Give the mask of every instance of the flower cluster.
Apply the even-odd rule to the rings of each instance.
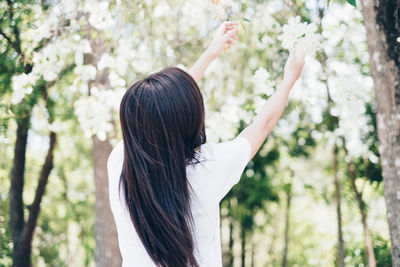
[[[277,38],[282,41],[282,47],[286,49],[300,49],[305,53],[310,56],[314,56],[316,51],[320,48],[320,34],[317,33],[317,28],[315,24],[311,23],[309,24],[300,22],[300,17],[297,16],[288,20],[288,24],[284,25],[282,29],[283,33]]]
[[[82,64],[84,59],[78,60],[77,55],[81,55],[83,58],[83,54],[92,51],[88,41],[84,39],[78,41],[66,39],[60,39],[55,42],[49,44],[38,52],[34,52],[32,60],[33,64],[32,71],[28,74],[24,73],[13,77],[12,84],[13,91],[11,100],[12,104],[18,104],[24,99],[25,95],[29,94],[33,92],[33,88],[38,80],[41,78],[48,82],[56,80],[60,73],[69,61],[73,54],[75,53],[75,60],[78,67],[83,68],[83,66],[80,66],[78,61]]]
[[[31,74],[27,74],[23,73],[23,74],[16,76],[15,75],[12,79],[13,88],[13,92],[11,100],[12,104],[17,104],[22,101],[26,94],[28,94],[32,93],[34,84],[35,84],[37,80],[37,76]]]
[[[266,69],[262,67],[259,67],[255,72],[254,77],[253,75],[254,87],[254,92],[259,95],[266,94],[264,95],[270,96],[274,92],[273,85],[270,75]]]
[[[210,0],[211,5],[215,15],[218,20],[224,21],[228,19],[228,16],[225,10],[219,1],[220,0]]]
[[[112,110],[118,110],[118,107],[124,93],[124,90],[113,91],[109,90],[101,90],[95,87],[92,87],[90,96],[83,97],[76,102],[75,103],[75,113],[78,118],[79,123],[81,127],[84,132],[86,137],[90,137],[95,134],[101,140],[105,140],[107,132],[113,131],[112,116]]]

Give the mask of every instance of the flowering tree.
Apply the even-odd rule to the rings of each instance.
[[[377,122],[379,138],[379,152],[381,156],[382,171],[385,187],[385,196],[388,220],[391,234],[392,248],[392,259],[395,266],[400,265],[400,173],[400,144],[399,140],[400,134],[400,89],[399,85],[400,75],[400,66],[399,57],[400,53],[398,44],[399,28],[399,6],[395,2],[389,1],[362,1],[363,11],[368,39],[368,46],[370,55],[371,71],[374,81],[377,110]]]
[[[319,13],[324,3],[292,3],[284,1],[205,1],[201,0],[117,1],[61,1],[7,1],[1,4],[5,13],[0,23],[2,67],[6,70],[1,76],[2,114],[2,124],[12,129],[15,120],[15,149],[11,174],[9,220],[14,247],[14,266],[26,266],[30,260],[32,239],[42,198],[47,182],[62,180],[66,189],[69,181],[85,180],[94,174],[96,201],[91,198],[90,188],[69,185],[72,193],[61,202],[81,201],[83,206],[96,207],[94,233],[96,246],[94,255],[98,266],[120,266],[120,260],[117,243],[117,237],[108,203],[107,179],[105,169],[108,154],[120,138],[118,119],[119,102],[126,89],[132,82],[168,65],[176,65],[187,70],[199,56],[213,32],[223,20],[238,20],[240,24],[239,41],[210,66],[200,84],[204,96],[207,113],[207,136],[210,141],[220,141],[233,138],[238,129],[250,122],[254,113],[273,92],[282,72],[282,67],[289,49],[300,48],[309,54],[304,76],[292,93],[288,110],[257,158],[249,165],[239,184],[221,205],[230,208],[230,212],[222,214],[224,223],[230,221],[227,248],[227,262],[232,264],[240,253],[243,265],[253,257],[261,257],[263,263],[276,264],[276,255],[286,263],[325,265],[336,261],[331,255],[336,243],[326,242],[315,233],[313,241],[320,249],[317,255],[311,245],[296,235],[289,226],[300,219],[305,226],[315,222],[300,215],[307,213],[305,208],[297,205],[302,194],[312,206],[314,198],[323,198],[330,205],[331,184],[305,171],[300,165],[313,164],[326,166],[317,159],[327,152],[320,147],[328,147],[332,158],[331,147],[339,147],[338,153],[346,153],[346,161],[341,161],[337,153],[337,176],[343,175],[343,163],[355,164],[357,158],[366,158],[373,163],[378,161],[378,157],[364,140],[371,129],[364,107],[372,103],[372,84],[367,64],[365,40],[360,11],[351,7],[335,3],[321,17]],[[45,148],[43,168],[39,171],[38,193],[29,212],[36,216],[24,223],[24,204],[21,197],[30,190],[23,186],[24,177],[31,177],[32,163],[29,159],[29,136],[43,137],[39,143]],[[280,210],[277,206],[279,201],[286,201],[285,220],[284,257],[274,244],[279,241]],[[24,230],[25,225],[29,225],[28,238],[23,242],[29,249],[19,250],[19,237]],[[293,239],[310,249],[298,254],[289,243]],[[264,246],[261,239],[268,240],[268,249],[257,249],[257,245]],[[73,220],[78,222],[88,209],[78,214]],[[94,249],[90,242],[86,242],[86,252]],[[239,254],[235,252],[236,242],[242,247]],[[82,230],[80,235],[91,235],[90,230]],[[289,211],[300,207],[302,212],[294,213]],[[28,144],[28,163],[24,160]],[[311,230],[303,236],[313,236]],[[352,205],[345,202],[342,209]],[[85,170],[80,170],[80,165],[87,166]],[[341,180],[337,187],[344,186]],[[87,162],[89,156],[93,163]]]

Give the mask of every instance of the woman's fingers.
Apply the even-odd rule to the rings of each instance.
[[[233,29],[231,30],[226,32],[224,36],[225,40],[225,42],[229,40],[229,39],[237,34],[238,30],[239,29]]]
[[[229,47],[235,44],[237,41],[236,39],[229,39],[226,43],[227,46]]]
[[[228,26],[227,22],[223,22],[219,27],[217,30],[217,35],[221,35],[225,34],[225,33],[227,30],[227,24]]]
[[[225,21],[224,23],[227,25],[238,25],[238,22],[236,21]]]
[[[227,28],[225,29],[230,30],[236,28],[238,28],[238,24],[228,24],[224,26]]]
[[[222,23],[221,27],[224,31],[225,34],[228,31],[238,27],[238,23],[234,21],[224,21],[226,22]]]

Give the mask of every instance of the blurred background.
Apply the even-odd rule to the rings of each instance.
[[[377,126],[374,86],[371,70],[385,71],[386,63],[381,61],[371,67],[369,59],[374,47],[368,52],[366,26],[376,24],[375,17],[369,17],[369,25],[363,18],[367,12],[376,12],[374,8],[353,1],[333,0],[244,0],[142,0],[79,1],[75,0],[2,0],[0,7],[0,266],[120,266],[121,262],[113,218],[109,209],[106,161],[113,146],[121,140],[118,113],[120,98],[131,83],[169,65],[189,69],[207,46],[214,31],[224,19],[240,21],[239,41],[210,65],[200,85],[206,104],[207,139],[211,142],[225,141],[232,138],[251,121],[263,99],[267,99],[281,79],[288,51],[282,48],[281,38],[283,27],[290,18],[299,16],[301,22],[312,23],[320,42],[318,52],[307,58],[302,78],[295,85],[284,115],[258,154],[248,165],[240,181],[221,203],[221,216],[223,263],[228,266],[392,266],[390,234],[386,211]],[[397,165],[386,177],[399,180],[400,160],[395,148],[387,158]],[[386,117],[381,117],[381,125],[386,125]],[[388,14],[389,26],[395,23]],[[378,60],[383,52],[371,58]],[[399,181],[390,188],[399,188]]]

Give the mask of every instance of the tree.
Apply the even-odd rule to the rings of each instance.
[[[28,216],[25,221],[23,196],[25,172],[25,163],[28,132],[30,125],[31,112],[40,97],[43,97],[49,114],[49,122],[51,123],[54,118],[51,110],[54,103],[49,98],[47,94],[47,88],[54,84],[39,80],[32,90],[34,90],[30,97],[18,105],[12,107],[17,125],[13,164],[11,172],[10,201],[9,207],[10,219],[9,223],[13,245],[13,266],[31,266],[31,249],[34,232],[40,210],[40,206],[50,174],[53,168],[53,160],[56,141],[56,133],[51,130],[49,136],[49,148],[40,172],[34,199],[28,210]],[[16,3],[8,0],[6,6],[1,23],[0,33],[5,41],[7,49],[0,55],[3,58],[2,67],[11,71],[5,75],[22,73],[29,74],[32,70],[32,65],[27,58],[22,49],[21,33],[22,25],[29,17],[29,12],[22,12],[21,4],[24,9],[24,2],[20,3]],[[2,76],[5,81],[6,87],[10,85],[7,81],[7,76]],[[16,60],[13,60],[13,52],[18,55]]]
[[[96,244],[95,251],[96,264],[100,267],[116,266],[121,266],[121,257],[118,244],[117,232],[109,201],[107,166],[107,159],[112,150],[112,147],[108,139],[104,140],[100,140],[96,135],[92,137],[93,150],[92,154],[93,158],[93,165],[96,197],[95,206],[95,219],[94,232]],[[101,35],[101,32],[89,25],[87,35],[92,47],[92,52],[87,55],[87,63],[96,68],[99,61],[103,54],[109,49]],[[97,72],[95,79],[89,82],[89,90],[95,87],[101,90],[108,90],[109,84],[107,68]],[[96,39],[91,37],[96,35]]]
[[[290,207],[292,199],[292,184],[288,183],[285,187],[286,198],[285,215],[284,242],[284,247],[282,257],[282,267],[287,267],[288,265],[288,256],[289,236],[289,229],[290,225],[289,221],[290,217]]]
[[[388,222],[390,231],[392,247],[391,246],[393,266],[400,266],[400,203],[399,199],[400,185],[400,120],[399,116],[400,112],[400,48],[398,44],[399,30],[399,3],[392,0],[361,0],[362,5],[365,25],[367,33],[372,77],[373,76],[376,101],[377,122],[379,142],[379,150],[381,162]]]
[[[376,265],[376,261],[374,252],[373,247],[372,238],[370,230],[368,226],[367,219],[366,207],[365,203],[363,199],[363,191],[358,189],[356,183],[355,167],[353,163],[348,163],[348,171],[350,179],[351,186],[355,195],[357,201],[361,216],[361,222],[363,227],[366,252],[367,259],[368,265],[370,267],[375,267]]]
[[[376,122],[376,117],[374,105],[370,103],[366,103],[365,117],[369,118],[369,123],[372,127],[373,131],[371,131],[362,138],[364,143],[369,145],[368,151],[374,160],[374,162],[372,162],[368,155],[364,155],[354,158],[349,155],[345,144],[344,149],[346,157],[350,158],[346,164],[347,168],[346,172],[360,212],[362,225],[364,234],[364,239],[367,263],[369,267],[374,267],[377,265],[371,231],[368,225],[368,210],[367,204],[363,197],[365,185],[368,182],[372,183],[375,182],[378,186],[382,181],[382,170],[379,161],[378,142]],[[364,183],[362,187],[357,186],[357,178],[364,178]],[[343,138],[343,143],[346,143],[345,138]]]
[[[222,243],[226,266],[242,263],[248,265],[280,265],[284,258],[287,264],[333,266],[336,260],[337,243],[333,175],[333,144],[337,145],[337,169],[340,181],[343,233],[346,244],[344,253],[348,264],[365,264],[367,259],[361,218],[352,214],[359,211],[357,195],[353,192],[347,163],[354,164],[355,184],[363,202],[365,219],[369,224],[377,265],[389,262],[390,250],[384,226],[383,187],[365,180],[363,159],[371,153],[353,154],[367,142],[360,141],[359,125],[367,116],[358,114],[370,101],[372,89],[361,11],[339,1],[331,1],[329,8],[325,8],[326,1],[285,1],[277,8],[275,1],[238,1],[168,0],[146,1],[11,0],[0,2],[0,186],[0,262],[9,267],[12,263],[12,244],[9,206],[19,204],[26,216],[34,196],[43,158],[47,155],[51,131],[48,115],[49,111],[60,129],[55,131],[57,141],[53,155],[54,165],[42,202],[33,237],[31,260],[33,265],[69,266],[113,265],[111,258],[120,260],[117,249],[115,228],[109,226],[113,219],[108,207],[107,180],[104,166],[110,150],[121,138],[117,114],[120,98],[131,83],[170,64],[188,68],[203,50],[220,21],[221,14],[241,22],[239,41],[210,65],[200,85],[207,110],[206,124],[208,141],[223,141],[233,138],[242,121],[248,124],[257,107],[273,90],[275,81],[279,81],[287,53],[278,37],[291,17],[300,15],[299,22],[316,22],[319,9],[324,8],[322,23],[328,72],[321,71],[319,59],[308,58],[303,77],[292,91],[288,109],[260,153],[263,157],[273,150],[280,154],[278,160],[257,159],[249,165],[230,198],[221,203]],[[13,193],[9,194],[14,153],[21,161],[13,170],[23,174],[24,187],[13,185]],[[291,186],[290,210],[285,251],[285,203],[288,199],[284,186]],[[16,49],[15,25],[19,29],[22,55]],[[345,154],[341,138],[344,134],[346,144],[357,144]],[[12,104],[14,93],[23,93],[20,103]],[[332,97],[331,109],[327,109],[327,84]],[[31,78],[36,75],[33,84],[21,84],[19,79]],[[46,108],[45,90],[54,106]],[[25,203],[13,201],[21,196],[17,191],[22,191]],[[9,3],[15,8],[10,21]],[[356,84],[361,75],[366,79]],[[38,138],[40,147],[33,147]],[[313,142],[314,149],[306,149]],[[291,168],[295,175],[286,172]]]

